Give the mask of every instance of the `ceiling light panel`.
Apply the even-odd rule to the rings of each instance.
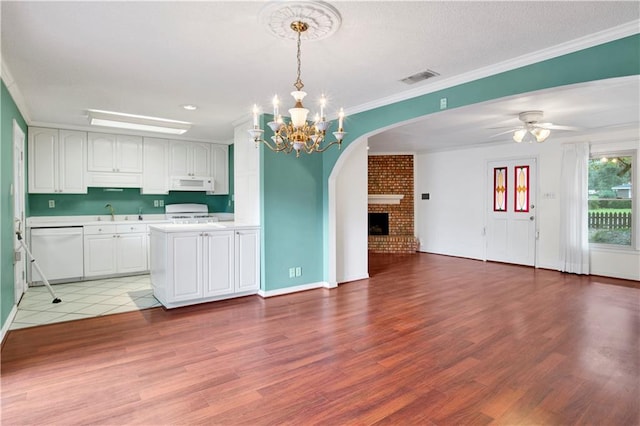
[[[88,115],[91,125],[143,131],[155,132],[180,135],[188,131],[191,127],[191,123],[181,121],[138,115],[90,109]]]

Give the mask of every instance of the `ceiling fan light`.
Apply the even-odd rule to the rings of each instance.
[[[520,129],[515,131],[514,130],[513,139],[514,141],[518,143],[521,143],[525,137],[526,133],[527,135],[527,130],[525,129]]]
[[[531,132],[535,137],[537,142],[539,143],[543,142],[548,138],[550,134],[550,130],[546,128],[536,128],[531,130]]]

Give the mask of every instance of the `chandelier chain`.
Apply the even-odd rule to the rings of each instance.
[[[297,31],[297,78],[295,83],[294,86],[299,92],[304,86],[304,85],[301,80],[301,31]]]

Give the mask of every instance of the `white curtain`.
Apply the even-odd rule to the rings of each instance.
[[[588,210],[588,175],[589,143],[563,144],[560,187],[561,218],[560,223],[560,271],[579,274],[589,274]]]

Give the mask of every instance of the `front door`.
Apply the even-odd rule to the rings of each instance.
[[[486,232],[487,252],[487,260],[533,266],[535,265],[536,240],[536,225],[535,202],[537,170],[535,158],[527,159],[492,161],[488,163],[488,216]]]
[[[14,208],[14,231],[19,230],[23,232],[22,236],[25,237],[24,233],[25,229],[25,203],[24,198],[25,194],[24,161],[24,155],[25,135],[14,119],[13,124],[13,135],[14,153],[13,166],[14,174],[12,191]],[[16,304],[19,302],[26,288],[26,262],[24,250],[15,235],[13,235],[14,241],[14,295]]]

